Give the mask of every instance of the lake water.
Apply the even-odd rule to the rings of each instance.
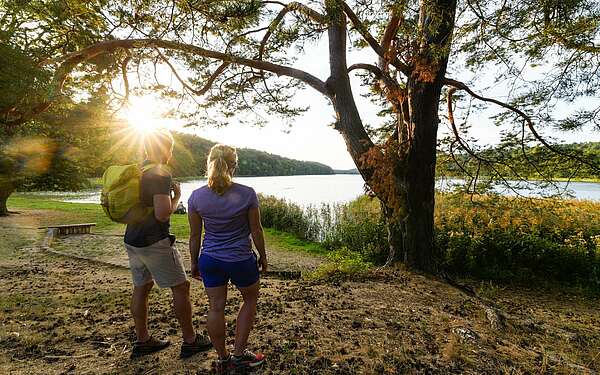
[[[322,203],[336,203],[347,202],[363,194],[363,181],[361,175],[311,175],[307,176],[246,177],[235,177],[233,181],[253,187],[259,193],[276,196],[301,205],[318,205]],[[555,182],[561,193],[571,193],[573,198],[600,201],[600,183],[576,182]],[[43,194],[49,194],[59,200],[72,202],[99,203],[100,199],[99,190],[79,193],[39,193]],[[521,194],[527,196],[547,196],[559,192],[554,189],[543,188],[534,186],[530,191],[514,182],[513,188]],[[182,201],[187,207],[187,199],[194,190],[206,184],[206,180],[202,179],[182,183]],[[454,185],[463,182],[457,179],[438,179],[437,184],[438,190],[449,190]],[[495,190],[502,195],[515,195],[514,191],[499,187]]]

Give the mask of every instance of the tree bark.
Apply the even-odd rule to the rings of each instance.
[[[6,216],[9,214],[7,206],[7,201],[9,197],[14,191],[14,187],[9,183],[0,183],[0,216]]]
[[[364,180],[368,182],[371,177],[371,171],[367,168],[362,167],[362,157],[372,147],[373,143],[365,130],[352,93],[346,57],[347,52],[346,45],[347,32],[345,15],[335,0],[328,0],[326,4],[327,13],[331,20],[328,28],[330,71],[330,76],[326,83],[327,88],[331,95],[333,105],[337,118],[335,129],[339,131],[343,137],[347,146],[347,149]]]
[[[439,102],[447,66],[455,14],[456,0],[439,0],[422,4],[419,21],[422,35],[418,44],[421,48],[415,53],[405,90],[388,86],[388,98],[397,116],[397,128],[393,137],[388,142],[386,152],[395,156],[384,161],[393,164],[392,176],[387,183],[393,185],[394,196],[380,196],[384,204],[390,250],[389,262],[394,258],[402,261],[410,268],[433,273],[439,272],[439,260],[434,244],[435,172],[436,158]]]
[[[386,227],[387,232],[387,236],[389,251],[387,259],[385,263],[386,266],[397,260],[404,260],[403,257],[404,244],[403,241],[403,232],[401,224],[398,220],[395,219],[393,211],[391,210],[383,204],[382,204]]]
[[[434,247],[434,217],[435,195],[435,176],[437,133],[439,120],[438,115],[438,106],[441,89],[441,84],[437,83],[409,82],[409,99],[411,111],[411,123],[413,130],[411,142],[406,159],[405,168],[402,178],[403,187],[406,192],[404,205],[406,212],[401,227],[403,242],[403,259],[409,267],[433,273],[437,272],[437,259]]]
[[[408,105],[410,114],[408,123],[409,145],[401,178],[405,194],[405,214],[401,224],[403,251],[403,259],[409,267],[432,273],[438,272],[438,259],[434,245],[435,176],[439,103],[448,61],[456,8],[456,0],[438,0],[421,6],[420,25],[423,32],[422,46],[415,59],[415,64],[407,85]]]
[[[379,148],[372,143],[363,126],[352,95],[346,62],[346,20],[335,0],[328,0],[326,4],[327,13],[332,21],[328,29],[331,75],[327,82],[328,90],[332,93],[333,103],[338,119],[336,127],[344,137],[349,152],[362,175],[381,201],[387,226],[390,255],[387,261],[402,260],[411,268],[433,273],[437,272],[437,259],[434,247],[435,172],[439,100],[449,54],[440,57],[440,49],[446,48],[451,36],[456,4],[454,0],[432,2],[431,9],[422,10],[421,18],[424,42],[415,62],[406,90],[395,87],[391,90],[392,102],[398,121],[398,127],[386,145]],[[432,17],[428,12],[442,14],[444,18],[435,30],[430,29]],[[365,156],[372,158],[371,163],[365,163]]]

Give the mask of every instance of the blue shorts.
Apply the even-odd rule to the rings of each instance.
[[[198,261],[198,266],[205,288],[216,287],[227,285],[230,279],[236,287],[247,287],[252,285],[259,280],[259,271],[255,254],[247,260],[235,262],[227,262],[216,259],[208,255],[201,254]]]

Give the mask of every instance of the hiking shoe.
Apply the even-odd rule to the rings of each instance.
[[[200,352],[205,351],[211,348],[212,344],[210,340],[206,335],[196,334],[194,342],[190,344],[183,342],[181,346],[180,358],[187,358],[191,356]]]
[[[151,336],[148,340],[144,342],[140,342],[136,341],[133,346],[131,354],[131,358],[136,358],[157,352],[166,348],[170,345],[170,342],[166,340],[161,340],[157,339]]]
[[[265,362],[265,356],[259,353],[255,354],[248,350],[245,350],[242,356],[231,355],[231,362],[233,369],[248,368],[253,368],[257,367],[261,365]]]
[[[216,374],[220,375],[224,374],[228,374],[235,369],[231,359],[231,355],[230,354],[227,358],[223,359],[218,359],[216,362]]]

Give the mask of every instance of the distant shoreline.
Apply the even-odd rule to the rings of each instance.
[[[249,176],[235,175],[234,177],[282,177],[305,176],[343,176],[358,175],[360,174],[348,173],[335,173],[333,174],[318,174],[296,175],[261,176]],[[553,181],[558,182],[565,182],[569,181],[571,182],[594,183],[600,183],[600,179],[590,178],[580,178],[576,179],[560,178],[554,178]],[[89,190],[99,189],[102,187],[101,178],[89,178],[90,186],[82,191]],[[186,182],[196,180],[202,180],[206,179],[206,176],[186,176],[184,177],[175,177],[174,180],[181,182]],[[437,176],[436,179],[443,178],[463,179],[459,176]],[[542,179],[529,178],[529,181],[534,182],[543,181]],[[485,179],[485,176],[480,176],[481,180]]]
[[[331,174],[308,174],[286,175],[234,175],[233,178],[240,177],[245,177],[243,178],[252,177],[283,177],[306,176],[327,176],[342,175],[340,174],[335,173]],[[184,177],[174,177],[174,179],[181,182],[185,182],[193,180],[201,180],[206,179],[206,176],[186,176]]]
[[[551,177],[551,181],[556,182],[573,182],[596,183],[600,183],[600,178],[570,178],[572,179],[561,177]],[[454,176],[448,175],[442,176],[438,175],[435,179],[444,178],[457,179],[461,179],[465,180],[464,176]],[[533,182],[537,182],[546,181],[545,179],[533,177],[527,177],[524,181]],[[487,176],[481,176],[477,179],[480,181],[485,181],[487,178]],[[506,179],[509,181],[519,181],[521,180],[515,179]]]
[[[234,175],[234,177],[280,177],[307,176],[339,176],[356,175],[360,176],[360,173],[336,173],[332,174],[319,174],[285,175],[271,175],[267,176],[263,175]],[[572,179],[560,177],[555,177],[557,178],[552,178],[552,181],[557,182],[577,182],[600,183],[600,179],[594,178],[572,178]],[[206,179],[206,176],[187,176],[185,177],[175,177],[174,179],[181,182],[185,182],[195,180],[201,180]],[[465,179],[460,176],[436,176],[436,179],[444,178],[461,179]],[[526,181],[534,182],[545,181],[539,178],[530,177]],[[480,176],[480,180],[484,180],[487,178],[484,176]],[[517,180],[511,180],[509,181],[519,181]]]
[[[285,175],[234,175],[233,178],[240,177],[282,177],[305,176],[323,176],[346,175],[350,175],[350,173],[330,173],[326,174],[307,174]],[[186,182],[196,180],[202,180],[206,179],[206,176],[179,176],[177,177],[173,177],[173,179],[179,182]],[[86,190],[98,188],[102,188],[101,177],[92,177],[88,179],[90,183],[90,185]]]

